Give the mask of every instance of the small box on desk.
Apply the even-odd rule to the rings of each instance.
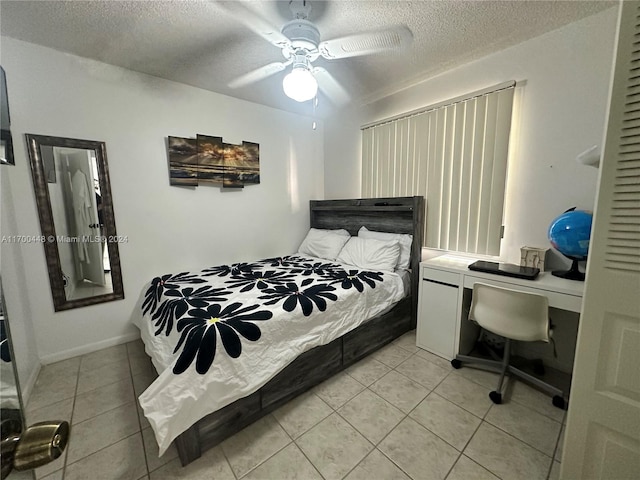
[[[520,266],[527,267],[538,268],[541,272],[545,270],[544,266],[547,252],[550,248],[544,248],[524,246],[521,249],[521,261]]]

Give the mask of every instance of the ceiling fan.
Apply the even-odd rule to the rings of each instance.
[[[220,5],[237,20],[281,50],[285,61],[270,63],[236,78],[227,85],[231,88],[239,88],[264,79],[282,71],[291,65],[291,70],[283,79],[283,88],[286,95],[300,103],[315,98],[319,87],[335,105],[345,104],[349,99],[349,95],[326,69],[312,65],[319,57],[329,60],[372,54],[406,46],[412,41],[412,34],[407,26],[402,25],[371,32],[359,33],[343,37],[322,41],[320,32],[316,25],[307,19],[313,8],[308,0],[291,0],[288,5],[294,17],[279,30],[240,2],[226,2]]]

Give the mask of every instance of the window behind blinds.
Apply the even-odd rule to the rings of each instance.
[[[424,246],[447,250],[492,255],[499,255],[514,86],[514,81],[491,89],[430,107],[362,128],[362,195],[367,198],[421,195],[426,199]]]

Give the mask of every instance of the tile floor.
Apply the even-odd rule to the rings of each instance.
[[[105,285],[99,285],[85,280],[77,284],[72,295],[73,300],[95,296],[113,292],[113,286],[111,273],[105,270]]]
[[[135,399],[156,376],[140,340],[43,367],[26,410],[29,423],[47,419],[69,419],[72,425],[72,437],[66,452],[59,460],[36,470],[36,478],[49,480],[124,479],[250,479],[345,479],[349,480],[434,479],[558,479],[565,414],[551,405],[550,398],[518,382],[510,382],[504,405],[492,405],[487,393],[495,386],[496,375],[471,368],[452,369],[448,362],[415,347],[415,332],[410,332],[398,340],[275,411],[219,445],[183,469],[174,446],[160,459],[153,434]]]

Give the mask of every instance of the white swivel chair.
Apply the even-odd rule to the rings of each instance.
[[[550,328],[548,300],[546,296],[479,283],[475,283],[473,287],[473,293],[469,319],[476,322],[481,328],[505,338],[504,354],[501,362],[493,360],[464,355],[458,355],[451,363],[454,368],[460,368],[463,363],[478,364],[501,373],[497,389],[489,394],[491,400],[498,405],[502,402],[502,390],[505,374],[509,374],[521,378],[527,382],[553,395],[553,405],[560,408],[565,408],[565,403],[563,391],[511,365],[510,366],[511,340],[522,341],[538,341],[549,342],[551,332]]]

